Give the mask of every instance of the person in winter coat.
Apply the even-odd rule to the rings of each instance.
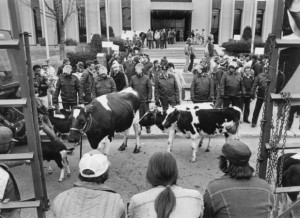
[[[210,61],[211,59],[214,55],[214,45],[212,41],[213,40],[211,36],[208,36],[207,39],[207,43],[205,49],[205,56],[207,60],[208,66],[208,70],[210,70]]]
[[[129,54],[127,58],[127,60],[123,65],[123,69],[124,67],[125,74],[127,77],[128,81],[130,81],[133,75],[134,76],[136,74],[135,71],[135,67],[136,63],[133,60],[132,54]]]
[[[153,45],[153,31],[152,31],[149,29],[147,33],[147,46],[149,49],[154,48]]]
[[[214,97],[214,86],[213,81],[210,75],[207,74],[207,72],[203,71],[203,69],[200,64],[197,70],[197,73],[193,78],[191,85],[190,94],[191,92],[191,100],[194,102],[192,103],[207,102],[212,102]]]
[[[236,72],[236,68],[237,66],[236,62],[231,62],[228,67],[229,71],[223,74],[220,85],[220,93],[221,97],[223,100],[223,107],[229,107],[230,103],[232,106],[236,106],[239,107],[240,105],[240,96],[244,94],[245,92],[241,75]]]
[[[248,119],[250,111],[250,105],[252,93],[251,91],[253,84],[254,81],[253,76],[254,73],[250,72],[253,71],[250,67],[246,67],[244,70],[243,77],[243,83],[245,90],[245,94],[242,96],[241,101],[241,108],[243,112],[243,121],[246,123],[250,123],[250,121]]]
[[[221,60],[219,66],[218,65],[216,72],[211,74],[214,82],[214,86],[215,100],[215,108],[221,108],[223,103],[223,101],[220,94],[220,84],[222,77],[225,72],[227,72],[227,61],[225,60]]]
[[[81,95],[79,86],[79,82],[78,78],[74,75],[71,74],[72,68],[70,65],[66,65],[63,70],[63,74],[60,75],[56,85],[56,89],[53,98],[53,103],[57,109],[58,107],[58,98],[59,94],[61,94],[62,104],[64,109],[70,110],[73,106],[77,105],[77,94],[79,97],[79,104],[83,103],[82,95]]]
[[[124,73],[120,71],[120,69],[119,64],[116,63],[112,65],[112,71],[111,76],[113,79],[116,85],[117,90],[118,92],[123,90],[126,86],[126,78]]]
[[[155,85],[155,82],[157,78],[162,72],[160,65],[158,60],[156,60],[153,62],[153,66],[149,71],[149,77],[153,86]]]
[[[80,93],[85,105],[90,104],[92,101],[92,88],[94,84],[94,74],[95,66],[93,61],[91,60],[87,60],[89,61],[86,61],[87,68],[82,75],[80,81]]]
[[[175,71],[175,67],[173,63],[169,62],[167,65],[168,73],[174,76],[176,80],[178,86],[180,98],[180,101],[184,99],[185,95],[185,91],[184,88],[186,84],[182,74],[180,71]]]
[[[143,73],[143,71],[144,65],[140,63],[135,66],[136,74],[137,75],[133,76],[130,82],[130,87],[131,87],[136,91],[138,92],[140,100],[139,113],[140,119],[148,110],[149,112],[149,103],[151,102],[152,96],[152,85],[149,77]],[[150,127],[146,127],[147,131],[147,133],[151,133]]]
[[[193,39],[189,38],[187,40],[184,48],[185,60],[184,72],[187,72],[189,67],[190,62],[191,48],[192,44],[192,40]]]
[[[79,218],[86,217],[101,218],[105,217],[116,218],[126,218],[126,208],[120,194],[117,194],[116,191],[104,184],[109,177],[109,167],[110,163],[106,155],[103,155],[99,150],[93,150],[83,155],[79,163],[79,182],[75,183],[73,188],[67,190],[59,194],[53,201],[53,214],[55,218]]]
[[[254,55],[251,57],[252,59],[251,69],[255,70],[254,71],[254,77],[257,77],[263,70],[263,66],[258,59],[257,55]]]
[[[92,97],[93,99],[102,95],[115,92],[117,91],[115,82],[114,81],[111,77],[108,76],[106,67],[102,66],[100,66],[98,71],[99,73],[99,75],[94,79],[94,83],[92,91]]]
[[[41,102],[47,109],[48,107],[48,98],[47,94],[48,86],[48,78],[45,76],[41,74],[41,66],[39,65],[35,65],[33,66],[34,76],[34,81],[35,95],[36,93],[38,100],[39,98]]]
[[[70,62],[68,58],[66,58],[63,60],[63,64],[58,67],[57,73],[57,77],[58,77],[63,73],[63,69],[65,65],[70,65]]]
[[[169,105],[173,106],[181,104],[180,103],[180,97],[179,92],[178,85],[174,76],[168,73],[167,68],[167,66],[162,66],[162,73],[157,79],[155,85],[155,103],[158,107],[162,106],[164,111],[168,110]]]
[[[257,88],[257,96],[256,103],[252,118],[252,125],[250,126],[254,127],[256,126],[258,117],[262,106],[264,102],[265,96],[265,90],[267,86],[268,75],[267,74],[268,69],[266,66],[263,71],[256,77],[255,77],[251,92],[252,96],[250,96],[254,99],[255,98],[256,90]]]
[[[145,75],[149,76],[149,71],[153,66],[152,62],[150,62],[149,56],[145,55],[143,57],[143,62],[142,62],[144,66],[143,73]]]

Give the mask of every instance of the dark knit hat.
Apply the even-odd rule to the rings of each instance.
[[[242,142],[240,141],[234,140],[230,140],[224,144],[222,148],[222,152],[225,157],[233,164],[238,166],[242,166],[247,165],[251,156],[251,152],[248,146]]]

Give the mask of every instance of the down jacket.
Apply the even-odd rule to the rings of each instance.
[[[204,75],[195,75],[192,81],[191,86],[190,92],[191,94],[191,100],[194,101],[199,101],[203,100],[204,101],[208,100],[212,100],[214,96],[214,86],[213,81],[210,75],[206,74],[202,74]]]
[[[160,74],[155,82],[155,101],[159,101],[161,99],[166,99],[175,100],[176,102],[180,102],[179,91],[177,83],[175,77],[169,73],[168,76],[165,78],[162,73],[161,76]]]
[[[92,92],[92,97],[95,98],[100,96],[106,94],[110,93],[115,92],[117,91],[115,82],[114,81],[111,77],[107,77],[104,79],[100,76],[99,76],[95,78],[95,80]]]
[[[79,82],[78,77],[77,77],[74,75],[61,74],[59,77],[58,82],[57,80],[56,89],[53,98],[53,103],[56,104],[58,103],[58,97],[60,93],[61,95],[62,101],[66,103],[71,102],[75,103],[76,101],[77,103],[77,93],[79,93]],[[83,102],[82,98],[83,97],[79,95],[79,102],[81,103]]]
[[[81,77],[80,82],[80,93],[82,96],[83,92],[85,96],[90,96],[92,92],[93,83],[94,81],[93,75],[88,69],[86,70],[85,70]]]
[[[237,97],[241,95],[242,93],[243,95],[245,94],[245,90],[243,84],[243,80],[240,74],[236,72],[230,73],[232,72],[227,72],[223,74],[220,84],[220,95],[225,97],[228,96],[233,97]]]
[[[150,80],[148,76],[146,75],[142,75],[140,76],[137,75],[133,76],[130,82],[130,87],[131,87],[138,92],[140,100],[141,101],[151,101],[152,97],[152,85]]]
[[[75,183],[74,187],[68,190],[61,193],[54,199],[53,206],[53,213],[55,218],[120,218],[126,218],[126,211],[125,206],[119,194],[118,194],[113,190],[103,184],[90,183],[86,182]]]
[[[254,82],[254,83],[251,90],[252,96],[255,96],[256,88],[257,90],[257,97],[261,98],[265,98],[265,90],[267,86],[267,79],[268,79],[266,74],[264,73],[259,73],[261,74],[257,74],[259,75],[255,77]]]

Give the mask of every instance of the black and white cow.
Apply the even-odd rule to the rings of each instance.
[[[163,123],[164,128],[169,129],[168,151],[171,151],[173,144],[174,137],[176,132],[180,133],[183,136],[192,140],[192,148],[193,152],[192,155],[191,162],[195,162],[196,158],[197,148],[197,140],[202,137],[206,137],[210,138],[219,135],[224,134],[226,140],[231,136],[235,135],[235,138],[238,138],[238,129],[241,116],[241,110],[236,107],[228,107],[230,108],[214,109],[194,109],[182,111],[175,108],[168,108],[167,115]],[[209,142],[206,151],[210,151],[210,140]]]
[[[138,120],[136,114],[139,107],[139,98],[138,93],[131,88],[126,88],[120,92],[107,94],[94,99],[92,103],[84,107],[77,106],[73,108],[71,117],[72,121],[69,138],[69,142],[79,142],[82,133],[86,133],[89,143],[93,149],[97,149],[101,140],[105,139],[104,146],[104,154],[108,154],[109,149],[109,145],[116,132],[124,132],[124,140],[122,145],[120,146],[119,151],[125,150],[127,146],[128,134],[129,128],[133,125],[136,137],[136,143],[134,153],[140,153],[140,147],[138,125]]]
[[[300,153],[287,153],[282,155],[278,158],[277,167],[277,181],[279,181],[279,175],[282,173],[282,187],[300,186]],[[293,192],[289,193],[282,193],[277,195],[276,198],[276,208],[279,208],[282,212],[287,209],[298,200],[300,199],[300,197],[299,192]],[[297,210],[291,211],[291,217],[299,217],[300,215],[300,209],[295,209]],[[279,171],[281,171],[281,166],[283,160],[283,165],[282,172]]]

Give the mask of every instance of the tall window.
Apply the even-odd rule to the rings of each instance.
[[[233,34],[236,35],[240,35],[241,31],[241,22],[242,14],[242,10],[238,9],[235,10],[234,19],[234,29]]]
[[[34,24],[35,28],[36,42],[37,43],[39,43],[39,39],[43,37],[42,35],[42,31],[41,18],[40,5],[38,0],[33,0],[31,1],[31,5],[33,12]]]
[[[263,19],[264,15],[264,10],[257,10],[256,24],[255,35],[260,36],[262,36]]]
[[[122,0],[122,29],[125,30],[131,30],[131,0]]]
[[[219,27],[220,11],[219,9],[214,9],[212,10],[211,31],[212,35],[213,33],[214,39],[214,43],[218,43]],[[209,34],[208,32],[207,34]]]
[[[87,42],[86,27],[86,21],[85,4],[85,0],[78,0],[77,3],[78,22],[79,28],[79,42]]]
[[[100,0],[100,15],[101,31],[101,35],[107,35],[106,32],[106,16],[105,1],[107,0]]]

